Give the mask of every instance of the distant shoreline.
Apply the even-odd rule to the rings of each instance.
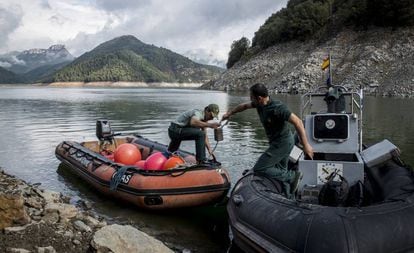
[[[0,84],[0,87],[15,87],[20,86],[18,87],[26,86],[49,87],[59,87],[64,88],[83,87],[87,87],[91,88],[95,87],[126,88],[200,88],[203,83],[178,83],[156,82],[152,83],[138,82],[54,82],[52,83],[45,83],[23,84]]]

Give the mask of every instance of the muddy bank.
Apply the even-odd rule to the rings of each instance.
[[[161,252],[177,252],[181,251],[168,248],[165,244],[129,225],[112,224],[92,211],[89,204],[85,202],[79,207],[69,204],[70,199],[56,192],[40,189],[38,185],[30,185],[23,181],[7,174],[0,168],[0,252],[43,252],[47,253],[60,252]]]

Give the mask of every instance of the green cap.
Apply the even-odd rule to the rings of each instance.
[[[216,104],[209,104],[207,107],[208,109],[212,114],[214,118],[218,118],[219,110],[219,106]]]

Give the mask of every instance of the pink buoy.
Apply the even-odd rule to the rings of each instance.
[[[141,160],[141,154],[139,150],[135,145],[129,143],[125,143],[118,146],[114,153],[114,158],[115,162],[127,165],[134,165],[137,161]]]
[[[154,153],[147,158],[145,164],[145,169],[152,170],[158,170],[162,169],[164,164],[167,160],[167,159],[161,152],[158,152]]]
[[[145,167],[145,165],[146,161],[144,160],[140,160],[134,164],[135,166],[141,169],[144,169]]]

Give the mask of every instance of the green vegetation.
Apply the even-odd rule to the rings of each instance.
[[[186,58],[167,49],[145,44],[132,36],[122,36],[101,44],[93,50],[81,56],[69,65],[53,74],[53,76],[43,79],[44,82],[71,81],[91,82],[92,81],[131,81],[154,82],[201,82],[210,79],[221,72],[221,68],[196,63]]]
[[[247,38],[243,37],[241,39],[233,42],[231,46],[231,51],[230,51],[228,60],[226,66],[227,68],[231,68],[235,63],[241,59],[241,58],[246,52],[250,46],[250,42]]]
[[[263,49],[273,45],[277,43],[292,40],[299,40],[304,41],[310,38],[323,27],[328,23],[330,10],[329,5],[329,1],[325,0],[307,0],[303,1],[297,0],[288,2],[287,8],[285,8],[273,15],[265,22],[255,34],[252,43],[252,47],[257,46]]]
[[[97,55],[96,57],[91,57],[77,63],[74,63],[55,74],[55,81],[83,81],[87,82],[94,81],[132,81],[136,80],[155,81],[168,80],[169,78],[166,74],[155,68],[150,63],[140,56],[129,50],[123,50],[113,53]]]
[[[262,50],[279,43],[293,40],[304,41],[311,39],[322,39],[333,35],[344,27],[349,27],[357,29],[367,29],[372,26],[391,27],[410,26],[414,25],[414,1],[410,0],[302,0],[289,0],[287,7],[270,16],[254,35],[251,48],[246,49],[239,45],[243,39],[233,42],[228,61],[228,68],[234,65],[238,60],[250,57],[249,54],[260,52]],[[240,55],[241,50],[245,53]]]

